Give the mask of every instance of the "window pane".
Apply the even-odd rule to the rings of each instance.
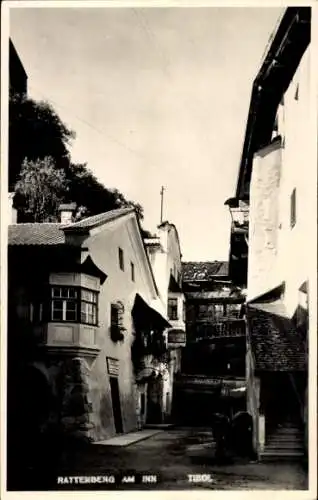
[[[54,300],[52,301],[53,309],[54,310],[63,310],[63,300]]]
[[[87,303],[82,303],[81,306],[81,322],[87,323],[90,324],[96,324],[97,316],[97,308],[95,304]]]
[[[52,297],[61,297],[61,287],[53,287],[52,290]]]
[[[41,304],[43,303],[39,304],[39,321],[42,321],[43,319],[43,304]]]
[[[95,304],[93,307],[93,324],[96,324],[97,322],[97,308]]]
[[[88,302],[95,303],[97,302],[97,292],[89,290],[86,290],[82,289],[81,292],[81,296],[82,300],[84,300]]]
[[[75,288],[71,287],[69,288],[68,289],[68,297],[71,298],[76,298],[77,296],[77,290]]]
[[[119,266],[121,270],[124,270],[124,257],[123,250],[120,248],[118,248],[118,250]]]
[[[92,301],[93,297],[93,293],[92,292],[88,290],[83,290],[82,288],[81,292],[81,296],[82,300],[88,301]]]
[[[223,304],[215,304],[214,307],[215,317],[218,319],[223,317],[223,313],[224,309],[223,308]]]
[[[241,306],[241,304],[227,304],[227,314],[229,317],[238,318],[240,314]]]
[[[132,281],[135,281],[135,270],[134,265],[131,261],[131,277]]]
[[[169,298],[168,301],[168,318],[174,320],[178,319],[178,299],[176,298]]]
[[[200,304],[198,308],[198,318],[201,319],[205,318],[207,315],[207,306],[202,304]]]
[[[81,305],[81,322],[82,322],[86,323],[87,321],[87,308],[88,304],[84,302],[82,302]]]
[[[72,311],[66,310],[66,321],[76,321],[77,317],[76,311]]]
[[[75,301],[74,302],[72,301],[66,301],[66,310],[69,312],[73,312],[77,310],[77,305]]]
[[[295,225],[296,221],[296,189],[294,189],[291,195],[291,227],[293,227]]]
[[[52,312],[52,320],[58,321],[62,321],[63,319],[63,311],[61,310],[55,310],[55,308]]]

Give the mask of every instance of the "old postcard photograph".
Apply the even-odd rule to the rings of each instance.
[[[201,3],[42,1],[4,1],[2,6],[1,77],[1,236],[2,494],[33,492],[68,493],[121,492],[126,496],[132,492],[233,493],[298,492],[297,498],[315,498],[317,457],[316,403],[317,297],[317,167],[318,26],[316,8],[310,3]]]

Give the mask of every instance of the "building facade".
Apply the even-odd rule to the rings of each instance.
[[[176,381],[177,397],[175,401],[176,418],[179,422],[197,425],[211,425],[214,413],[220,412],[232,415],[239,409],[245,409],[245,322],[243,318],[244,312],[242,308],[244,297],[238,287],[233,287],[228,277],[228,262],[216,262],[183,262],[183,288],[186,299],[186,323],[187,343],[182,354],[181,372]]]
[[[65,437],[97,442],[141,427],[153,410],[148,385],[154,390],[156,381],[167,366],[167,348],[163,333],[169,324],[142,238],[137,217],[133,209],[119,209],[75,222],[67,221],[68,214],[74,207],[63,206],[62,223],[11,224],[9,228],[8,269],[8,451],[26,439],[33,443],[50,432]]]
[[[311,236],[316,224],[316,165],[304,160],[305,153],[312,151],[312,141],[308,131],[311,121],[310,56],[310,8],[286,8],[254,82],[237,187],[236,197],[227,201],[232,215],[231,264],[232,278],[247,285],[247,406],[254,419],[254,446],[260,457],[302,457],[307,447],[308,411],[307,391],[308,381],[308,340],[310,331],[309,298],[313,291],[313,258]]]
[[[185,299],[182,287],[182,276],[181,251],[178,233],[176,227],[172,224],[166,221],[158,226],[157,236],[152,237],[145,240],[146,247],[159,291],[164,304],[170,327],[165,330],[164,334],[168,350],[167,365],[162,375],[162,386],[158,394],[161,409],[159,422],[171,422],[172,405],[174,394],[174,383],[175,375],[179,373],[181,368],[181,358],[183,349],[186,344],[185,317]]]

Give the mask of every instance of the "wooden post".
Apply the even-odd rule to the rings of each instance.
[[[161,197],[161,203],[160,220],[160,225],[163,221],[163,198],[165,189],[162,185],[160,193]]]

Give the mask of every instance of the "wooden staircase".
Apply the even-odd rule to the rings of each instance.
[[[266,461],[287,460],[285,461],[301,460],[305,457],[304,434],[301,424],[290,422],[286,422],[276,426],[270,431],[268,433],[265,444],[264,450],[260,455],[261,461]]]

